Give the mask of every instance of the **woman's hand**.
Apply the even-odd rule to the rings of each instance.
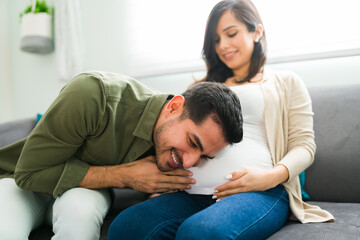
[[[260,191],[265,191],[275,187],[279,184],[286,182],[289,176],[287,168],[283,165],[277,165],[272,169],[268,170],[252,169],[249,168],[240,170],[227,175],[226,178],[231,181],[215,188],[214,198],[220,200],[226,197],[234,194],[243,192]]]

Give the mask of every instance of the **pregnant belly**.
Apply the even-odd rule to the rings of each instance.
[[[241,170],[243,168],[270,169],[273,167],[270,154],[267,145],[262,145],[254,141],[248,140],[228,147],[223,150],[213,159],[204,161],[197,167],[188,169],[193,172],[193,176],[196,180],[196,184],[192,185],[191,189],[185,190],[189,193],[194,194],[201,194],[212,195],[215,188],[227,182],[226,175],[235,171]]]

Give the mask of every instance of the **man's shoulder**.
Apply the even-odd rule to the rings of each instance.
[[[148,98],[156,94],[159,94],[159,92],[147,86],[135,79],[131,77],[119,73],[96,71],[86,72],[82,73],[77,76],[72,80],[86,89],[87,88],[92,88],[95,86],[101,89],[105,97],[110,100],[112,99],[116,101],[120,100],[120,98],[141,99]]]

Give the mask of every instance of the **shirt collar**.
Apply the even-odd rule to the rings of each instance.
[[[168,98],[172,98],[173,96],[174,95],[166,94],[157,94],[152,96],[151,96],[145,107],[145,108],[135,129],[133,133],[134,136],[142,138],[152,143],[153,142],[153,138],[152,138],[154,126],[157,120],[162,109],[164,104]]]

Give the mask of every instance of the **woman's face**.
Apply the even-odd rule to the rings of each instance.
[[[228,67],[233,70],[235,76],[239,76],[243,77],[247,75],[254,46],[254,42],[256,37],[256,32],[248,32],[246,25],[236,19],[235,15],[231,11],[225,11],[220,18],[216,30],[217,35],[215,41],[215,50],[217,54],[221,60]]]

